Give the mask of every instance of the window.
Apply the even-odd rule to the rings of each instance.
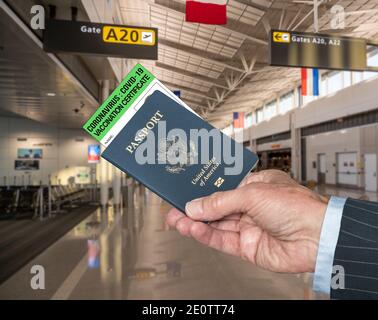
[[[363,73],[363,79],[366,80],[371,78],[377,75],[377,72],[373,72],[367,71]]]
[[[255,125],[257,124],[256,116],[256,112],[253,112],[252,115],[252,124]]]
[[[348,71],[344,71],[343,73],[344,81],[344,88],[348,87],[352,85],[352,72]]]
[[[277,111],[276,110],[277,104],[277,100],[274,100],[265,105],[264,112],[264,118],[265,120],[269,120],[273,117],[276,116]]]
[[[256,110],[256,123],[259,123],[263,121],[264,119],[264,115],[263,108],[260,108]]]
[[[336,92],[343,88],[343,77],[341,72],[332,72],[334,73],[330,73],[328,79],[328,94]]]
[[[253,124],[253,113],[249,113],[245,115],[245,128],[248,128],[252,126]]]
[[[321,96],[327,95],[328,93],[327,83],[328,75],[326,73],[321,76],[320,93]]]
[[[370,66],[378,67],[378,51],[376,50],[369,54],[367,61],[367,65]],[[377,75],[378,75],[378,73],[376,72],[364,72],[363,78],[365,79],[369,79]]]
[[[371,66],[378,67],[378,49],[377,49],[373,51],[369,54],[367,62],[368,66]]]
[[[363,79],[363,72],[353,72],[353,84],[356,84],[362,81]]]
[[[292,91],[284,95],[280,98],[279,108],[279,112],[280,114],[284,114],[292,109],[294,105],[294,91]]]
[[[319,97],[315,96],[302,96],[303,104],[304,106],[309,103],[317,99]]]

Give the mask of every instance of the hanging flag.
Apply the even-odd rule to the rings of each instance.
[[[214,24],[221,25],[227,23],[227,19],[226,8],[227,0],[186,0],[186,22],[192,22],[208,24]]]
[[[310,69],[302,68],[301,71],[302,94],[302,96],[319,96],[319,70],[317,69]]]
[[[88,145],[88,163],[99,163],[100,161],[101,150],[100,145]]]
[[[234,129],[237,129],[244,128],[244,112],[234,112],[233,115],[233,125]]]

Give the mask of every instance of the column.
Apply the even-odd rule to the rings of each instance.
[[[251,126],[249,134],[250,146],[251,150],[257,155],[257,140],[255,134],[255,130],[254,130],[257,124],[256,122],[256,118],[255,119],[254,124]],[[255,112],[254,110],[255,118],[256,116],[256,110]]]
[[[113,205],[118,207],[120,205],[121,201],[121,171],[117,168],[113,166],[113,180],[112,184],[113,188]]]
[[[108,163],[105,159],[101,159],[100,162],[100,202],[102,206],[102,207],[106,207],[109,199],[109,188]],[[109,94],[110,83],[109,80],[103,80],[101,84],[102,100],[102,102],[106,100]],[[101,146],[101,147],[101,152],[105,151],[103,146]]]
[[[251,139],[251,144],[250,142],[251,149],[256,155],[257,153],[257,140],[255,139]]]
[[[290,116],[291,139],[291,141],[292,149],[291,147],[292,171],[292,175],[295,180],[300,181],[301,181],[302,177],[301,169],[301,131],[302,130],[295,128],[295,112],[293,112]]]

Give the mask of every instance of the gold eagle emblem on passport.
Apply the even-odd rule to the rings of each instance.
[[[221,188],[220,187],[224,182],[225,180],[223,178],[219,177],[215,182],[214,184],[217,188]]]

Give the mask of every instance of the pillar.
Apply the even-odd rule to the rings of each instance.
[[[108,168],[109,164],[108,163],[105,159],[101,159],[100,162],[100,202],[103,207],[106,207],[109,199],[109,183]],[[101,84],[102,101],[106,100],[109,94],[110,84],[109,80],[104,80]],[[101,152],[105,151],[103,146],[101,146],[101,147]]]
[[[251,139],[250,142],[250,146],[252,151],[256,154],[257,154],[257,140],[255,139]]]
[[[117,168],[113,166],[113,180],[112,184],[113,188],[113,205],[118,207],[120,205],[121,201],[121,171]]]
[[[295,180],[300,181],[302,180],[302,175],[301,154],[301,130],[296,128],[295,125],[295,113],[293,112],[290,116],[291,139],[291,153],[292,151],[291,157],[292,161],[291,165],[292,169],[292,175]]]

